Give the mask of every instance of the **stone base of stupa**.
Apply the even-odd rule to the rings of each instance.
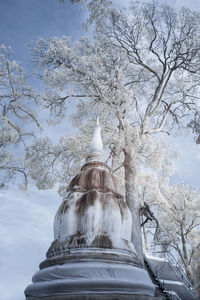
[[[141,295],[135,294],[137,295],[129,294],[114,294],[116,293],[109,294],[105,294],[101,294],[80,295],[66,295],[58,296],[40,297],[29,297],[26,299],[31,300],[74,300],[161,300],[161,298],[157,297],[156,297]]]
[[[106,299],[110,300],[125,299],[130,299],[147,300],[154,299],[154,286],[148,275],[147,271],[143,269],[137,259],[129,253],[112,249],[112,251],[106,250],[100,252],[96,250],[87,252],[85,249],[76,253],[60,256],[45,260],[40,266],[41,270],[35,273],[33,277],[33,284],[28,286],[25,291],[26,299],[29,300],[65,300],[72,299],[77,300],[81,299],[86,300]]]

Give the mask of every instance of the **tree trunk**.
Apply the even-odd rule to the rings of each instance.
[[[135,192],[135,188],[136,170],[133,158],[131,154],[131,149],[125,149],[124,152],[124,158],[125,180],[125,194],[126,202],[131,212],[132,216],[132,235],[131,240],[134,245],[138,255],[138,257],[141,261],[143,264],[143,257],[142,240],[141,227],[140,223],[139,208],[139,201],[137,197]]]
[[[144,224],[142,228],[143,232],[143,242],[145,250],[146,251],[148,251],[148,244],[146,231],[145,226]],[[144,220],[144,219],[142,216],[142,224]]]
[[[189,280],[193,283],[194,278],[193,277],[192,269],[189,262],[187,250],[186,246],[186,242],[183,231],[182,226],[181,228],[181,233],[182,247],[184,262],[183,262],[185,267],[186,273]]]

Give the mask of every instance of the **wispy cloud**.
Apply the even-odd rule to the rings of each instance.
[[[12,188],[5,194],[0,194],[0,212],[1,216],[0,221],[0,235],[1,239],[0,250],[0,286],[1,294],[0,299],[9,300],[19,300],[24,299],[23,291],[27,285],[31,283],[31,277],[37,269],[40,262],[45,259],[45,254],[53,239],[53,222],[55,213],[61,201],[55,190],[51,191],[38,191],[34,188],[30,189],[29,194],[25,194],[14,188]]]

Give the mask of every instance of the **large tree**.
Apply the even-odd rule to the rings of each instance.
[[[0,125],[0,189],[6,188],[8,183],[15,178],[17,174],[22,175],[22,180],[21,187],[26,188],[28,179],[28,171],[24,163],[24,158],[22,153],[27,141],[31,138],[35,136],[35,130],[40,127],[35,110],[34,104],[35,105],[39,97],[28,84],[25,78],[25,75],[20,63],[14,60],[12,50],[2,45],[0,48],[0,114],[1,118]]]
[[[193,282],[195,277],[194,270],[196,266],[195,265],[197,261],[196,257],[199,252],[200,248],[200,196],[199,192],[186,185],[180,184],[176,184],[174,185],[168,186],[164,193],[167,200],[166,204],[162,210],[160,206],[158,209],[157,214],[159,214],[160,224],[160,236],[158,240],[157,239],[157,244],[163,246],[159,249],[166,253],[171,251],[175,255],[179,262],[184,268],[189,279]]]
[[[80,130],[81,136],[90,126],[85,120],[92,118],[95,114],[99,114],[104,128],[104,143],[110,150],[111,164],[114,170],[123,169],[125,194],[125,198],[133,217],[132,239],[141,258],[142,254],[139,214],[139,203],[135,191],[135,186],[138,168],[140,164],[150,167],[158,168],[162,165],[163,159],[160,143],[155,141],[154,135],[161,132],[169,134],[174,129],[187,126],[191,120],[197,120],[199,115],[198,97],[200,74],[200,15],[184,8],[177,12],[168,6],[163,4],[131,2],[129,9],[117,10],[107,1],[94,0],[89,3],[90,17],[87,25],[93,23],[94,33],[94,38],[83,37],[78,41],[73,43],[69,37],[57,38],[39,39],[32,48],[32,54],[42,80],[47,85],[47,92],[44,100],[51,113],[50,121],[59,122],[64,118],[66,109],[73,104],[76,112],[73,118],[75,124]],[[68,164],[69,168],[77,162],[76,154],[81,155],[81,137],[76,139],[72,138],[62,139],[61,144],[57,146],[52,146],[50,141],[38,143],[27,150],[27,162],[29,166],[34,165],[32,176],[37,182],[38,186],[55,182],[55,177],[64,182],[67,171],[63,174],[60,167],[55,170],[55,163],[59,161]],[[37,177],[39,172],[45,176]],[[192,121],[189,125],[194,127]],[[74,146],[78,141],[78,147]]]

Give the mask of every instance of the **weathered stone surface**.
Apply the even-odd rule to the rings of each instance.
[[[124,198],[119,194],[118,187],[118,183],[115,177],[110,173],[109,169],[105,164],[96,162],[92,162],[87,164],[83,166],[82,171],[82,172],[74,177],[71,182],[68,188],[68,191],[77,191],[78,187],[81,191],[88,191],[94,189],[99,191],[103,193],[111,192],[115,194],[115,195],[120,198]]]
[[[68,199],[64,200],[59,209],[55,217],[54,226],[54,233],[55,239],[47,253],[47,257],[59,254],[59,247],[62,250],[85,247],[110,248],[114,248],[119,247],[125,250],[131,251],[136,254],[133,246],[130,241],[131,237],[131,227],[132,221],[130,212],[123,199],[117,197],[112,193],[102,193],[95,190],[91,190],[84,193],[73,193],[69,195]]]
[[[110,295],[104,294],[106,295],[100,294],[102,295],[96,294],[97,295],[93,294],[94,295],[80,295],[72,296],[74,295],[69,295],[46,297],[28,297],[27,300],[42,300],[40,299],[47,300],[163,300],[163,297],[156,297],[141,295],[133,295],[127,294],[129,295],[123,294],[114,294]]]

